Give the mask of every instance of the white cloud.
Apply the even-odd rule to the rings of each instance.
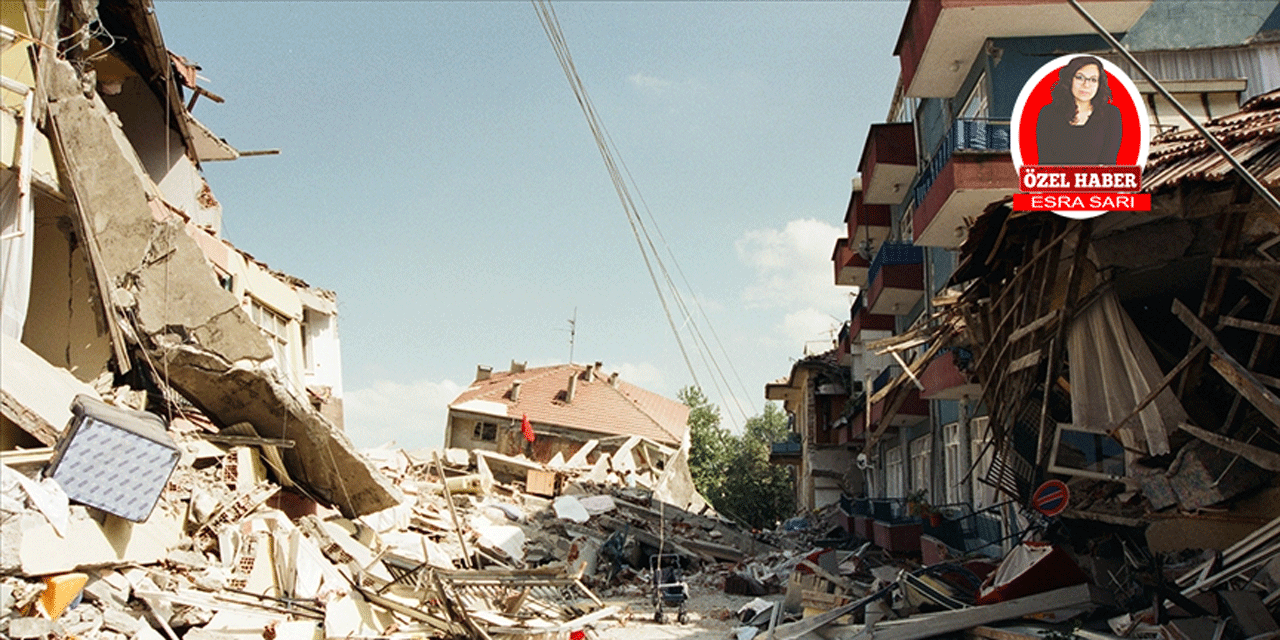
[[[743,301],[749,306],[761,308],[783,308],[812,307],[838,313],[843,296],[833,283],[833,267],[830,257],[836,240],[843,235],[843,228],[813,219],[790,220],[782,230],[772,229],[751,230],[745,233],[736,241],[735,246],[740,259],[755,272],[755,281],[742,292]]]
[[[777,329],[793,345],[806,345],[818,347],[820,352],[829,349],[831,345],[822,343],[832,343],[838,336],[838,332],[844,321],[816,308],[810,307],[805,309],[787,314]]]
[[[634,86],[642,90],[656,94],[661,93],[673,85],[671,81],[653,76],[646,75],[642,73],[635,73],[628,78],[628,81]]]
[[[448,405],[466,388],[449,380],[435,382],[426,380],[404,383],[383,380],[374,382],[369,388],[346,392],[343,399],[345,431],[358,448],[374,447],[393,440],[400,449],[411,450],[430,447],[443,448]]]
[[[614,367],[605,366],[605,371],[617,370],[620,380],[644,389],[665,395],[666,383],[666,377],[658,367],[650,363],[620,363]]]

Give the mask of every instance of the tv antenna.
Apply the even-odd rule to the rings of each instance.
[[[577,309],[575,306],[573,318],[568,320],[570,328],[570,336],[569,345],[570,349],[569,356],[569,364],[573,364],[573,360],[574,346],[576,334],[576,319]]]

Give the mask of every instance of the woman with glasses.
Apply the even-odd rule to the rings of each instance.
[[[1052,102],[1041,110],[1038,116],[1036,134],[1039,165],[1115,165],[1122,138],[1121,114],[1118,108],[1110,103],[1111,93],[1101,61],[1093,56],[1080,56],[1073,59],[1059,71],[1058,80],[1052,89]]]

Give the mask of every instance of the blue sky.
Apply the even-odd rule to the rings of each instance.
[[[534,366],[569,360],[569,319],[577,314],[575,362],[595,362],[635,384],[670,396],[692,383],[601,157],[532,5],[524,2],[156,2],[166,46],[201,65],[202,85],[226,99],[224,105],[201,99],[194,116],[240,150],[281,149],[281,154],[204,164],[204,172],[224,210],[224,237],[262,261],[339,295],[347,432],[359,447],[393,441],[407,449],[441,445],[447,403],[472,381],[477,363],[505,369],[512,359]],[[868,126],[884,120],[899,69],[892,52],[906,3],[568,2],[554,5],[579,73],[635,184],[726,350],[727,361],[700,320],[733,389],[716,390],[697,356],[691,354],[703,388],[728,418],[762,411],[764,384],[787,374],[807,341],[828,340],[848,312],[850,289],[833,285],[831,258]]]

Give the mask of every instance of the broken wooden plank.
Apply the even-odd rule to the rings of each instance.
[[[1056,321],[1061,314],[1061,309],[1055,309],[1028,324],[1015,330],[1006,340],[1011,343],[1015,342],[1038,330],[1047,326]]]
[[[1224,316],[1218,319],[1222,325],[1232,327],[1245,329],[1267,334],[1280,336],[1280,326],[1266,323],[1243,319],[1230,316]]]
[[[1166,388],[1178,374],[1190,364],[1206,347],[1205,343],[1201,343],[1189,351],[1179,363],[1165,375],[1159,383],[1149,391],[1148,395],[1141,400],[1127,415],[1114,426],[1107,430],[1108,435],[1118,440],[1118,432],[1132,420]]]
[[[458,538],[463,554],[463,563],[466,568],[471,568],[473,565],[468,548],[463,530],[459,522],[457,512],[445,474],[437,452],[433,451],[431,455],[442,484],[447,504],[452,518],[454,529]]]
[[[858,600],[815,616],[803,618],[801,620],[776,627],[773,634],[774,640],[794,640],[822,627],[826,626],[844,616],[862,609],[875,600],[884,596],[897,587],[896,581]]]
[[[829,630],[824,636],[831,640],[919,640],[998,621],[1011,619],[1045,611],[1092,605],[1094,595],[1089,585],[1083,584],[1003,602],[878,623],[873,625],[854,625]]]
[[[1211,365],[1248,400],[1276,425],[1280,428],[1280,399],[1266,390],[1256,378],[1227,353],[1217,338],[1207,326],[1178,300],[1174,298],[1171,310],[1199,339],[1203,341],[1217,358],[1211,358]]]
[[[0,451],[0,463],[13,467],[29,465],[42,465],[48,463],[54,455],[55,449],[51,447],[44,447],[32,449],[21,449],[6,451]]]
[[[1256,378],[1233,358],[1227,354],[1214,352],[1211,356],[1210,364],[1220,374],[1244,397],[1251,403],[1278,428],[1280,428],[1280,399],[1259,382]]]
[[[1185,423],[1180,423],[1179,428],[1204,441],[1218,448],[1241,456],[1257,466],[1270,471],[1280,472],[1280,454],[1275,453],[1247,443]]]
[[[1042,357],[1042,351],[1038,349],[1015,360],[1008,366],[1006,375],[1012,373],[1037,365],[1040,361]]]
[[[856,586],[850,581],[829,572],[810,560],[804,559],[799,564],[808,568],[816,574],[826,580],[851,593],[856,591]]]
[[[212,442],[234,446],[256,446],[286,448],[294,448],[296,441],[289,439],[256,437],[254,436],[228,435],[208,433],[197,433],[199,437]]]
[[[1214,266],[1246,270],[1251,269],[1263,269],[1280,271],[1280,261],[1276,261],[1244,259],[1214,258],[1212,262]]]

